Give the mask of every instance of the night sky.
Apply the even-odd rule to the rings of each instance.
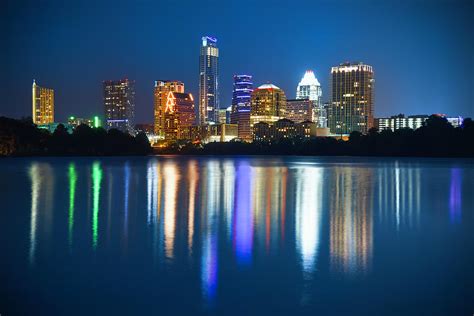
[[[232,74],[252,74],[255,86],[269,81],[285,90],[288,98],[294,98],[297,84],[307,69],[313,69],[322,86],[324,102],[329,100],[329,68],[345,61],[362,61],[374,67],[376,81],[375,92],[375,115],[380,116],[399,114],[422,114],[441,113],[474,117],[474,1],[385,1],[151,1],[99,1],[18,1],[2,0],[0,6],[1,47],[0,52],[0,115],[18,117],[31,116],[31,85],[34,77],[39,85],[55,89],[56,121],[64,121],[68,115],[87,116],[103,113],[101,86],[103,80],[127,78],[136,80],[136,104],[137,122],[153,122],[153,86],[156,79],[176,79],[184,82],[186,90],[197,97],[199,48],[202,36],[207,34],[217,37],[220,51],[220,76],[221,108],[231,104]]]

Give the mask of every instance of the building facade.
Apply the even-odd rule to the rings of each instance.
[[[224,109],[219,109],[218,114],[218,119],[217,123],[219,124],[223,124],[230,123],[229,118],[229,113],[230,109],[228,108]]]
[[[234,75],[232,102],[231,116],[230,123],[238,125],[238,138],[245,141],[252,141],[252,135],[250,127],[251,96],[253,89],[252,75]]]
[[[317,136],[317,125],[315,122],[307,121],[299,123],[296,123],[288,119],[281,119],[271,124],[264,122],[260,122],[256,123],[253,127],[253,140],[260,142],[269,142],[276,141],[284,139],[292,139],[297,138],[306,139]]]
[[[399,113],[399,115],[383,118],[376,118],[374,122],[374,126],[380,131],[389,129],[393,131],[404,128],[417,129],[421,127],[428,118],[428,115],[415,115],[406,117],[405,115]]]
[[[219,101],[219,76],[218,65],[219,51],[217,47],[217,39],[209,36],[204,36],[202,39],[202,44],[200,49],[199,70],[200,75],[199,84],[199,104],[197,116],[198,122],[200,124],[217,123],[218,119]]]
[[[41,87],[36,84],[35,80],[33,80],[32,91],[32,117],[33,123],[38,125],[45,124],[49,124],[54,123],[54,91],[53,89]]]
[[[327,126],[327,116],[325,108],[322,101],[322,91],[321,86],[318,80],[315,76],[313,70],[307,70],[305,74],[297,86],[296,97],[297,100],[306,99],[312,101],[313,108],[312,109],[312,116],[311,121],[316,122],[318,127],[323,128]]]
[[[223,123],[225,124],[199,125],[195,125],[188,127],[185,131],[186,139],[193,141],[200,141],[201,143],[218,142],[227,142],[237,138],[238,128],[236,124],[229,124]]]
[[[374,99],[373,95],[374,87],[374,74],[372,66],[361,63],[344,63],[331,69],[331,102],[329,107],[328,120],[329,126],[331,133],[340,135],[345,134],[349,134],[353,131],[357,131],[366,134],[369,129],[373,127]]]
[[[115,128],[128,133],[133,134],[134,121],[135,115],[135,82],[127,79],[121,79],[123,80],[109,81],[103,81],[103,95],[104,109],[105,125],[107,129]]]
[[[73,129],[80,125],[87,125],[91,127],[97,128],[102,126],[100,118],[97,116],[95,116],[91,118],[83,118],[74,116],[70,116],[68,119],[68,125],[72,127]]]
[[[379,132],[385,130],[390,130],[394,131],[399,129],[408,128],[415,130],[423,126],[428,119],[430,115],[417,115],[405,116],[403,113],[398,115],[389,117],[381,118],[375,118],[374,123],[375,127]],[[462,125],[463,119],[462,117],[448,117],[442,114],[436,114],[442,117],[445,117],[448,122],[454,127],[458,127]]]
[[[290,100],[287,100],[286,109],[286,118],[296,123],[300,123],[305,121],[318,122],[313,120],[314,118],[313,114],[314,112],[314,101],[307,99],[294,99]]]
[[[184,93],[184,83],[180,81],[164,80],[156,80],[154,88],[154,131],[155,135],[163,139],[165,135],[165,126],[164,115],[168,99],[169,92],[173,92]]]
[[[253,125],[260,122],[264,122],[271,125],[278,120],[285,118],[286,112],[286,96],[283,90],[272,84],[264,84],[254,90],[251,95],[250,127],[253,132]]]
[[[164,110],[164,138],[167,140],[172,140],[187,139],[186,129],[194,124],[196,119],[195,113],[194,100],[192,94],[176,92],[169,91],[167,98],[166,107]]]

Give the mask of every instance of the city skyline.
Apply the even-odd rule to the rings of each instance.
[[[62,121],[75,109],[82,109],[82,116],[97,115],[101,106],[100,81],[127,77],[136,81],[136,96],[137,122],[151,121],[153,114],[153,83],[158,77],[183,81],[194,96],[198,96],[198,53],[202,35],[212,34],[219,39],[221,108],[226,108],[231,104],[233,74],[250,73],[256,86],[269,81],[280,87],[292,98],[296,86],[307,69],[313,69],[322,86],[324,102],[328,101],[330,68],[346,61],[363,61],[377,69],[376,117],[397,114],[443,113],[450,115],[473,116],[473,80],[470,74],[474,41],[469,34],[472,29],[472,3],[467,1],[444,2],[436,1],[415,1],[394,7],[390,1],[379,4],[364,0],[357,6],[347,6],[342,2],[318,2],[296,7],[284,2],[278,6],[266,8],[272,16],[279,15],[288,22],[280,25],[266,17],[258,20],[257,15],[264,5],[258,3],[245,13],[251,30],[255,36],[243,38],[238,25],[233,24],[244,11],[244,5],[211,2],[213,10],[209,12],[193,3],[185,3],[187,11],[194,13],[185,17],[178,14],[173,22],[148,2],[135,6],[128,4],[111,8],[105,4],[95,4],[89,7],[81,3],[60,6],[55,2],[23,5],[12,2],[3,5],[2,25],[7,32],[2,68],[6,74],[1,79],[0,89],[5,98],[0,108],[0,115],[20,117],[28,113],[30,96],[26,95],[33,78],[54,89],[57,120]],[[98,26],[111,21],[114,15],[126,15],[129,10],[132,14],[129,22],[117,24],[117,32],[110,34]],[[164,40],[149,40],[164,33],[156,26],[158,22],[175,26]],[[360,13],[368,17],[358,28],[355,37],[348,26],[359,20]],[[159,4],[172,16],[177,9],[169,2]],[[116,33],[121,33],[120,49],[117,50]],[[80,14],[87,7],[88,15],[82,18]],[[35,15],[36,9],[41,9],[45,14]],[[60,17],[54,20],[44,18],[51,15]],[[425,91],[439,91],[434,94],[426,94]],[[401,26],[398,22],[402,16],[404,21]],[[389,11],[382,18],[377,15]]]

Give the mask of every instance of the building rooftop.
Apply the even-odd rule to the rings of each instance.
[[[258,87],[257,89],[280,89],[280,88],[270,83],[266,83],[268,84],[264,84]]]
[[[307,70],[305,73],[304,77],[302,79],[299,84],[301,86],[311,85],[315,85],[320,86],[320,84],[316,77],[315,76],[313,71],[311,70]]]

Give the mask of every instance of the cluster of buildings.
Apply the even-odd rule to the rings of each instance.
[[[282,89],[270,82],[254,87],[251,74],[234,75],[231,106],[221,108],[219,94],[219,50],[216,37],[204,36],[201,41],[199,64],[199,95],[197,100],[186,90],[183,82],[176,80],[156,80],[154,87],[154,117],[153,124],[135,124],[135,81],[127,79],[103,82],[104,125],[107,129],[114,128],[133,134],[137,131],[145,131],[152,143],[173,142],[182,140],[206,142],[211,141],[229,141],[235,139],[248,142],[255,141],[272,141],[284,138],[306,138],[318,136],[347,137],[353,130],[365,134],[372,128],[395,130],[401,128],[420,128],[429,116],[423,115],[405,117],[401,115],[385,118],[374,118],[374,71],[372,66],[362,63],[344,63],[331,68],[331,76],[329,102],[323,102],[323,92],[320,84],[313,71],[308,70],[296,87],[296,97],[290,100]],[[41,127],[54,129],[54,90],[40,87],[33,81],[33,122]],[[71,129],[80,124],[86,124],[93,127],[102,126],[101,121],[97,116],[90,119],[71,117],[67,124]],[[462,118],[447,118],[455,126],[462,124]]]
[[[380,131],[385,130],[390,130],[394,131],[400,129],[406,128],[415,129],[422,127],[425,122],[429,117],[428,115],[414,115],[406,116],[403,114],[393,116],[384,118],[376,118],[374,124],[376,128]],[[458,127],[462,125],[463,119],[462,117],[447,117],[442,114],[437,114],[435,115],[446,117],[447,121],[454,127]]]

